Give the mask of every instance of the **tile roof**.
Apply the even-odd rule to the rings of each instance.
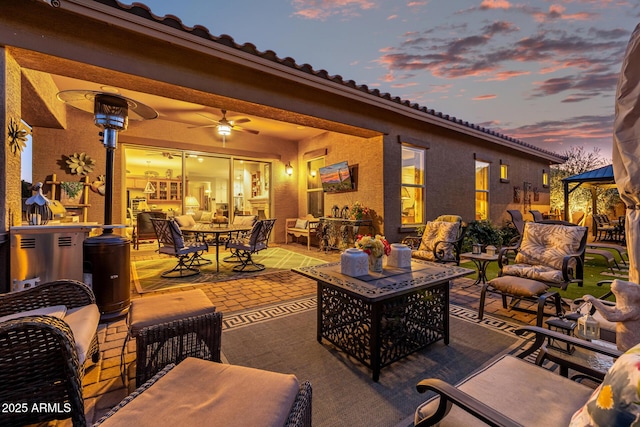
[[[449,121],[530,149],[566,160],[566,158],[554,152],[547,150],[495,131],[434,110],[410,101],[395,97],[388,93],[382,93],[377,89],[371,89],[366,85],[359,85],[353,80],[345,80],[339,75],[331,75],[324,69],[316,70],[307,63],[300,65],[291,57],[280,58],[273,50],[259,51],[252,43],[237,44],[231,36],[227,35],[213,36],[207,28],[201,25],[190,27],[183,24],[180,18],[173,15],[167,15],[160,17],[153,14],[147,5],[136,2],[130,5],[126,5],[116,0],[94,0],[94,1],[176,29],[204,39],[212,41],[298,70],[369,94],[387,100],[415,109],[429,115]]]

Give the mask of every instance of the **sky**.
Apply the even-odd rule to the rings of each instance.
[[[629,38],[640,18],[640,6],[638,0],[519,0],[244,0],[222,1],[200,0],[141,0],[156,16],[175,15],[187,26],[203,25],[214,35],[229,34],[238,44],[251,43],[260,51],[273,50],[279,58],[291,57],[299,64],[309,63],[315,70],[323,69],[330,73],[435,110],[497,131],[550,151],[562,153],[574,146],[583,146],[587,152],[598,146],[604,158],[610,159],[617,79]]]

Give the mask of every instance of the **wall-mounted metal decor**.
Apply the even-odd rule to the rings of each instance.
[[[18,121],[12,118],[11,118],[8,125],[8,141],[13,154],[15,155],[23,150],[26,146],[27,136],[29,135],[29,131]]]
[[[85,153],[75,153],[67,157],[66,162],[68,166],[70,174],[77,174],[81,176],[87,175],[93,171],[96,162]]]

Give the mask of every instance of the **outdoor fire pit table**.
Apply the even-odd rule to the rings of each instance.
[[[373,370],[372,380],[378,382],[381,368],[441,339],[448,345],[449,341],[449,284],[451,280],[474,273],[471,269],[412,259],[411,268],[385,268],[382,273],[370,273],[366,276],[352,277],[341,274],[340,262],[307,267],[294,268],[292,271],[317,281],[317,339],[320,343],[323,338]]]

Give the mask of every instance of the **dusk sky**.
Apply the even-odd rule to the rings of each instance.
[[[202,25],[214,35],[228,34],[239,44],[252,43],[261,51],[272,50],[281,58],[292,57],[299,64],[309,63],[316,71],[324,68],[327,72],[435,110],[494,130],[560,154],[576,144],[590,151],[595,146],[600,147],[604,158],[611,158],[612,130],[617,78],[630,35],[640,18],[640,6],[636,0],[575,0],[557,1],[535,0],[518,1],[498,0],[290,0],[280,1],[246,0],[221,1],[199,0],[142,0],[156,16],[175,15],[187,26]]]

